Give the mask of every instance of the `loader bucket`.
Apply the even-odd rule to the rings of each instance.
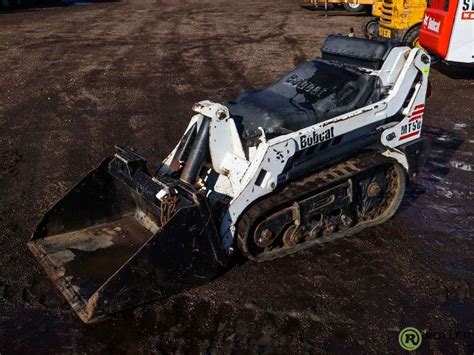
[[[166,176],[152,178],[148,172],[145,161],[133,152],[121,149],[114,157],[105,160],[85,177],[47,212],[37,227],[28,246],[53,281],[82,320],[87,323],[100,321],[108,317],[111,313],[178,292],[212,279],[225,263],[225,255],[206,200],[190,186]],[[164,188],[172,188],[176,193],[174,203],[160,201],[155,195]]]

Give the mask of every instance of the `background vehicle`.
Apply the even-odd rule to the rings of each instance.
[[[371,0],[328,0],[327,3],[330,5],[342,5],[346,11],[351,12],[355,12],[369,11],[370,7],[374,2]],[[325,7],[325,0],[304,0],[304,4],[311,4],[320,7],[318,6]]]
[[[420,33],[420,44],[433,55],[438,57],[447,62],[470,63],[474,63],[474,1],[444,0],[431,0],[428,5],[424,17]]]
[[[424,11],[426,7],[426,0],[382,0],[380,5],[378,4],[372,8],[374,9],[373,16],[379,17],[378,36],[387,39],[392,39],[410,43],[414,46],[419,46],[419,32],[423,18]],[[370,38],[374,36],[374,32],[377,28],[373,21],[365,24],[363,30],[366,36]]]
[[[370,39],[374,38],[378,36],[379,26],[379,19],[382,14],[383,4],[383,0],[375,0],[372,6],[372,17],[369,18],[363,21],[362,26],[362,32],[366,37]]]

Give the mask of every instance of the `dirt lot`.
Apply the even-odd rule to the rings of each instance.
[[[83,174],[97,165],[104,156],[113,154],[115,143],[136,148],[155,166],[174,145],[192,114],[190,105],[204,98],[220,101],[234,97],[243,90],[268,85],[298,62],[315,57],[324,38],[332,32],[347,33],[350,26],[357,28],[364,17],[350,16],[322,18],[319,13],[301,8],[293,1],[155,0],[133,0],[0,14],[0,338],[0,353],[78,353],[104,351],[116,353],[243,351],[273,352],[355,352],[401,353],[397,338],[400,329],[412,325],[426,333],[420,353],[473,353],[474,349],[474,254],[472,169],[474,124],[472,113],[473,80],[453,79],[435,69],[432,74],[434,93],[427,105],[425,124],[433,145],[427,167],[417,183],[411,185],[400,212],[386,224],[342,240],[272,262],[257,264],[250,262],[237,265],[215,281],[182,294],[116,315],[112,320],[88,326],[82,324],[49,281],[25,246],[39,217]]]

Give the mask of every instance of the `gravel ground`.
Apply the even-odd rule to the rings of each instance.
[[[155,303],[117,314],[113,319],[94,325],[82,325],[25,247],[39,217],[85,173],[114,151],[114,144],[134,147],[155,167],[176,142],[192,114],[192,103],[207,98],[217,101],[231,99],[246,89],[266,86],[301,61],[315,57],[324,38],[332,32],[348,33],[350,27],[359,28],[364,16],[320,16],[319,12],[301,8],[295,1],[153,0],[132,0],[0,14],[0,283],[0,353],[81,353],[105,351],[112,353],[187,352],[216,352],[381,353],[400,353],[398,331],[412,325],[425,333],[420,353],[473,353],[474,288],[473,179],[473,130],[472,101],[474,82],[462,74],[455,75],[445,67],[432,71],[433,95],[426,105],[425,132],[433,141],[428,164],[418,181],[410,186],[399,213],[387,223],[347,239],[314,248],[277,261],[258,264],[250,262],[239,264],[211,283]]]

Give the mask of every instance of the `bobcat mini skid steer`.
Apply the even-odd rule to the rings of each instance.
[[[420,136],[431,60],[423,49],[406,47],[398,43],[330,35],[322,46],[322,58],[302,63],[270,87],[243,93],[237,99],[221,104],[203,100],[193,106],[194,114],[180,141],[154,174],[150,173],[144,159],[132,151],[122,148],[87,175],[47,212],[37,227],[28,246],[83,322],[96,322],[122,309],[172,294],[212,279],[229,262],[231,253],[238,252],[255,261],[263,261],[281,257],[311,246],[355,233],[365,228],[385,222],[395,213],[402,199],[407,179],[415,176],[424,163],[426,152],[425,140]]]

